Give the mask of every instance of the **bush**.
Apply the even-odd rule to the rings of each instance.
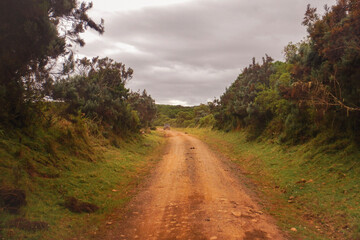
[[[73,114],[79,112],[84,113],[89,118],[102,123],[116,133],[136,132],[140,126],[140,122],[139,115],[133,111],[128,102],[129,91],[125,86],[126,81],[132,76],[133,70],[129,68],[126,70],[123,64],[115,62],[111,59],[105,58],[104,59],[94,58],[91,61],[85,58],[79,61],[79,67],[85,69],[83,75],[78,75],[58,82],[54,85],[53,98],[64,101],[68,103],[67,114]]]
[[[214,114],[210,114],[204,117],[199,120],[199,127],[205,128],[206,127],[213,127],[215,124],[215,119],[213,115]]]

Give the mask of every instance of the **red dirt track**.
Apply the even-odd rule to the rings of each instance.
[[[229,167],[225,164],[201,141],[196,138],[180,132],[172,131],[165,131],[169,140],[167,150],[162,160],[157,167],[145,188],[132,200],[123,219],[113,223],[110,229],[98,235],[99,239],[188,239],[194,240],[203,239],[245,240],[266,239],[273,239],[280,240],[285,238],[278,229],[271,218],[262,212],[255,202],[246,192],[238,177],[233,176]]]

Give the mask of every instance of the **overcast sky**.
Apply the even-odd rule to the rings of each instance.
[[[260,60],[266,53],[276,60],[283,60],[282,51],[289,41],[298,42],[306,36],[306,29],[301,24],[308,3],[322,11],[325,4],[331,5],[335,4],[336,0],[225,0],[92,0],[94,7],[88,14],[96,20],[105,19],[105,33],[101,36],[90,31],[83,35],[86,42],[86,47],[77,49],[79,57],[107,56],[134,69],[134,78],[126,85],[134,91],[145,89],[160,104],[196,105],[207,102],[219,97],[225,90],[237,77],[243,68],[249,65],[253,56]]]

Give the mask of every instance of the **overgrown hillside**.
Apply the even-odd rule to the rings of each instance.
[[[0,204],[1,208],[0,231],[0,236],[5,239],[65,239],[83,232],[96,233],[96,229],[115,208],[122,207],[132,196],[137,185],[160,158],[161,148],[164,138],[155,132],[148,132],[144,135],[120,137],[115,133],[109,131],[81,115],[73,116],[67,120],[56,113],[62,104],[50,104],[49,108],[45,113],[53,118],[51,124],[48,128],[35,127],[26,131],[13,131],[9,134],[3,134],[0,138]]]
[[[290,43],[284,50],[286,62],[274,62],[270,55],[263,58],[262,63],[257,63],[254,58],[252,64],[245,68],[238,77],[215,104],[214,114],[216,121],[215,127],[228,131],[234,129],[247,129],[249,140],[264,138],[273,138],[283,143],[298,144],[317,138],[325,144],[331,144],[339,140],[334,149],[344,149],[348,151],[358,144],[360,139],[360,83],[359,79],[360,73],[360,5],[358,1],[351,0],[347,1],[340,1],[330,8],[326,7],[324,16],[319,16],[314,8],[308,6],[303,23],[307,28],[309,34],[306,39],[296,44]]]
[[[359,163],[360,153],[359,149],[350,154],[345,151],[338,151],[328,152],[323,150],[331,147],[326,143],[313,140],[305,144],[296,146],[286,146],[277,144],[271,141],[251,142],[247,140],[247,133],[243,131],[226,132],[207,129],[186,129],[186,131],[199,137],[210,145],[210,147],[220,152],[237,165],[242,175],[252,180],[241,179],[250,188],[255,188],[255,192],[260,192],[260,201],[266,212],[272,215],[279,223],[283,230],[289,233],[292,239],[309,239],[314,240],[337,239],[360,239],[360,210],[359,206],[360,196],[360,168]],[[292,231],[293,227],[297,231]]]
[[[149,131],[156,112],[154,100],[145,92],[131,92],[125,85],[132,78],[133,70],[120,63],[106,57],[75,59],[73,50],[74,45],[84,46],[85,42],[79,35],[89,28],[101,34],[104,32],[104,22],[96,23],[86,13],[93,7],[92,3],[79,2],[75,0],[39,0],[35,1],[21,0],[17,1],[5,0],[0,2],[0,106],[0,238],[9,239],[66,239],[85,229],[96,233],[97,224],[115,207],[120,207],[127,201],[139,180],[144,176],[157,158],[158,148],[162,140],[158,134]]]

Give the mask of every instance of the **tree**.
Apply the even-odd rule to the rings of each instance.
[[[78,61],[78,69],[81,69],[82,74],[67,78],[57,82],[54,86],[53,99],[65,101],[68,105],[67,112],[73,114],[79,111],[83,113],[89,118],[96,120],[104,125],[110,127],[116,133],[125,133],[129,130],[135,132],[138,128],[137,115],[135,116],[127,100],[129,96],[129,91],[125,86],[126,82],[132,77],[133,71],[131,68],[126,69],[124,64],[116,62],[114,60],[107,58],[100,59],[97,57],[91,60],[84,58]]]
[[[360,5],[359,1],[353,0],[339,0],[336,5],[330,8],[326,8],[326,14],[320,19],[316,13],[316,9],[309,6],[305,16],[303,24],[307,26],[311,42],[309,46],[311,47],[309,56],[304,63],[307,64],[312,60],[311,55],[318,59],[315,63],[310,65],[313,75],[307,82],[311,82],[311,88],[307,89],[313,105],[327,105],[327,107],[336,106],[344,109],[348,112],[353,111],[360,111],[360,100],[358,92],[360,88],[360,82],[357,80],[360,75],[360,14]]]
[[[337,128],[341,132],[348,131],[355,132],[359,132],[358,127],[360,123],[360,82],[359,80],[360,74],[360,4],[358,0],[339,0],[336,5],[330,8],[326,7],[326,13],[321,17],[316,13],[316,9],[309,6],[305,16],[303,24],[308,28],[309,38],[308,42],[299,47],[297,56],[294,65],[293,75],[296,81],[289,91],[292,98],[298,101],[299,104],[306,105],[315,109],[317,115],[321,116],[327,121],[327,125],[332,128]]]
[[[175,122],[177,127],[188,127],[192,122],[193,124],[193,114],[189,112],[185,111],[179,111],[176,116],[176,120]]]
[[[10,125],[14,124],[19,127],[27,125],[32,117],[31,115],[36,107],[35,103],[41,99],[47,87],[51,85],[53,78],[50,71],[56,64],[56,59],[60,56],[64,56],[70,53],[69,48],[73,42],[84,46],[84,42],[78,35],[86,29],[90,28],[100,33],[104,31],[103,23],[97,24],[87,16],[87,12],[92,6],[92,4],[79,3],[75,0],[1,0],[0,5],[0,97],[0,102],[2,109],[0,116],[0,123],[4,125]]]
[[[288,142],[297,143],[305,141],[324,131],[332,131],[333,135],[355,137],[359,142],[360,136],[360,37],[360,2],[356,0],[338,0],[336,5],[330,7],[325,7],[325,14],[320,16],[315,8],[308,6],[303,23],[307,28],[309,34],[306,39],[297,44],[289,43],[284,49],[285,63],[277,62],[273,63],[271,58],[265,57],[262,64],[254,62],[243,70],[239,76],[224,93],[211,107],[218,128],[228,130],[241,127],[246,129],[255,137],[263,133],[279,135],[281,140]]]
[[[195,125],[199,124],[200,119],[201,119],[209,115],[210,113],[210,109],[209,105],[201,104],[199,106],[195,106],[194,109],[194,121]]]
[[[155,103],[155,102],[151,97],[151,96],[147,94],[146,90],[143,90],[142,94],[139,93],[141,92],[132,92],[129,94],[128,101],[132,108],[137,111],[137,112],[139,116],[142,127],[146,128],[150,126],[156,116],[157,109]]]
[[[242,126],[242,127],[246,127],[253,120],[257,120],[258,115],[260,122],[262,122],[259,110],[254,102],[259,92],[270,85],[270,77],[273,72],[274,74],[274,69],[272,65],[273,59],[267,55],[263,59],[262,64],[257,63],[254,57],[252,64],[245,68],[234,82],[225,92],[220,98],[218,111],[214,116],[217,121],[216,126],[223,129],[230,129]]]

